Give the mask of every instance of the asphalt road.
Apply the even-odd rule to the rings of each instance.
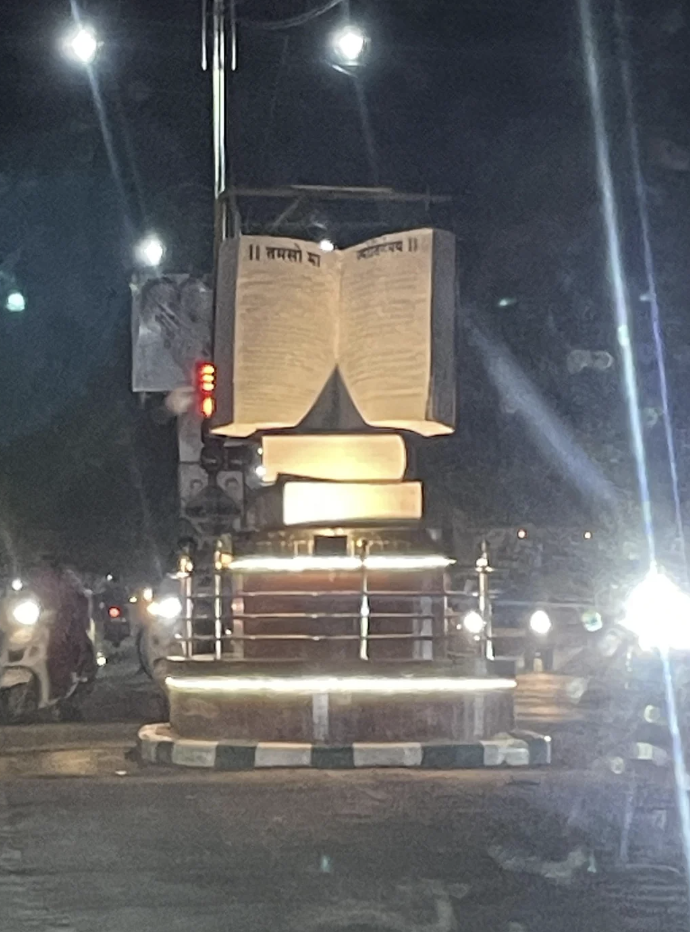
[[[142,767],[127,753],[140,722],[162,718],[156,690],[138,670],[132,647],[126,645],[108,665],[85,709],[85,722],[74,724],[39,724],[0,731],[0,932],[93,932],[236,932],[326,932],[333,929],[405,932],[532,932],[688,929],[687,887],[677,869],[679,862],[674,813],[658,802],[634,812],[629,842],[631,860],[664,863],[671,869],[613,870],[626,820],[627,779],[591,772],[416,772],[394,771],[340,772],[289,771],[218,774]],[[532,676],[520,681],[517,709],[523,723],[568,729],[584,722],[557,677]]]
[[[616,902],[616,878],[586,869],[593,838],[602,852],[616,837],[613,815],[620,792],[600,785],[591,811],[592,793],[563,774],[523,777],[502,773],[427,774],[393,771],[359,773],[293,772],[222,775],[158,772],[92,779],[0,780],[0,932],[93,932],[215,932],[271,930],[278,932],[326,932],[331,929],[442,932],[465,929],[475,932],[544,932],[660,928],[627,924]],[[666,908],[666,928],[677,928]]]
[[[100,670],[92,694],[84,701],[83,712],[84,721],[95,723],[134,722],[143,723],[162,720],[164,713],[162,700],[155,686],[140,666],[134,642],[130,637],[116,650],[110,649],[107,665]]]

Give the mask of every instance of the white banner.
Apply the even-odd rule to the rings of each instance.
[[[213,294],[211,288],[199,278],[178,274],[162,276],[143,275],[132,281],[132,349],[133,353],[132,388],[135,392],[169,392],[192,384],[195,364],[201,360],[210,358],[211,347]]]

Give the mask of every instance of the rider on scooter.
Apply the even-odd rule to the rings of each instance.
[[[50,556],[45,556],[31,581],[31,585],[42,605],[55,612],[55,621],[51,629],[48,656],[48,669],[52,694],[57,697],[66,694],[76,678],[86,678],[92,676],[93,650],[89,637],[90,617],[88,597],[76,574],[62,566],[58,560]]]

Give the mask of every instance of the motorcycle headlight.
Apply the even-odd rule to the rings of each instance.
[[[33,626],[38,622],[41,612],[40,604],[34,599],[25,599],[15,604],[11,612],[13,620],[18,624],[26,626]]]
[[[552,626],[552,623],[547,613],[542,610],[537,610],[531,615],[529,622],[529,626],[532,632],[538,635],[544,635],[548,634]]]
[[[676,586],[674,582],[656,569],[652,569],[645,578],[633,589],[626,603],[626,614],[621,624],[637,636],[640,646],[644,650],[690,650],[690,597]]]
[[[464,617],[462,622],[463,626],[468,633],[472,635],[477,635],[481,634],[485,626],[484,618],[476,611],[469,611]]]
[[[182,604],[179,598],[175,596],[168,596],[159,601],[152,602],[148,610],[153,616],[164,620],[173,620],[180,616],[182,612]]]

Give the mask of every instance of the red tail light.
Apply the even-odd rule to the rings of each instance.
[[[115,606],[113,606],[108,609],[108,613],[109,617],[113,618],[118,618],[121,614],[121,609]]]
[[[215,364],[208,362],[202,362],[197,365],[197,387],[199,403],[199,409],[203,418],[211,418],[215,411],[216,369]]]

